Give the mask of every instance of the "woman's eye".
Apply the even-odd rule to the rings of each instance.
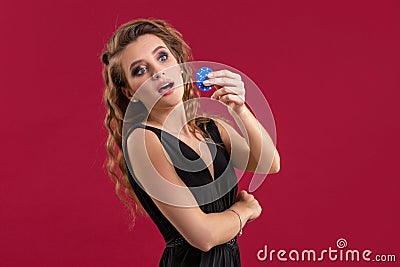
[[[133,74],[138,76],[143,75],[146,71],[147,69],[144,67],[139,67],[135,69],[133,73]]]
[[[168,55],[164,53],[165,54],[162,54],[159,58],[160,61],[163,62],[167,60],[168,59]]]

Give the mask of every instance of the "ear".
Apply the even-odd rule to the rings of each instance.
[[[121,89],[124,95],[129,99],[131,99],[133,95],[133,94],[130,89],[123,87]]]

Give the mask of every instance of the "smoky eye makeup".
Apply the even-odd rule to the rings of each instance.
[[[169,56],[169,54],[167,52],[163,51],[161,52],[160,52],[158,56],[158,60],[163,62],[167,60],[168,60]],[[163,59],[165,60],[160,60]]]
[[[140,76],[144,74],[147,71],[148,67],[143,65],[138,65],[140,66],[134,67],[132,68],[131,73],[132,76]],[[170,55],[167,51],[161,50],[157,55],[157,60],[161,62],[164,62],[168,60],[170,56]]]
[[[137,66],[139,67],[134,67],[132,70],[132,76],[139,76],[144,74],[147,69],[147,67],[143,66]]]

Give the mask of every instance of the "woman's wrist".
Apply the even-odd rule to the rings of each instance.
[[[242,221],[242,227],[244,226],[251,216],[251,210],[244,205],[240,202],[236,202],[236,203],[232,205],[229,209],[233,209],[234,210],[239,214]]]
[[[244,106],[242,106],[238,109],[232,110],[234,109],[228,108],[228,112],[233,116],[237,116],[241,117],[241,116],[245,115],[245,113],[249,111],[249,110],[245,104],[242,105]]]
[[[242,219],[239,213],[235,210],[231,208],[227,209],[227,210],[232,212],[235,213],[238,217],[240,224],[240,228],[238,233],[237,236],[241,236],[242,235],[243,223]]]

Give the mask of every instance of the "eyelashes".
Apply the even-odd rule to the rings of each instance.
[[[142,75],[142,74],[144,70],[144,68],[140,67],[135,68],[132,72],[132,76],[135,76]]]
[[[132,76],[140,76],[146,73],[148,69],[148,67],[146,66],[139,66],[135,68],[134,68],[132,72]],[[169,54],[165,52],[160,52],[158,55],[158,61],[162,63],[168,60],[169,56]]]
[[[147,72],[147,67],[138,67],[134,69],[132,73],[132,76],[140,76],[144,74],[145,72],[146,70]]]
[[[168,58],[168,53],[164,52],[161,52],[159,56],[159,60],[163,59],[162,62],[166,61]]]

